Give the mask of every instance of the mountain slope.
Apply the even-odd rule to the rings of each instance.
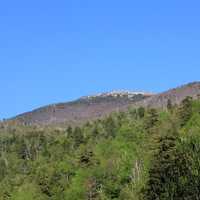
[[[152,110],[144,109],[144,115],[138,112],[134,112],[116,113],[111,116],[105,118],[79,127],[58,129],[54,126],[50,127],[12,126],[0,126],[0,147],[1,151],[0,164],[0,200],[61,200],[98,200],[102,199],[129,200],[200,200],[200,164],[199,160],[200,150],[200,100],[194,100],[172,108],[171,112],[158,109]]]
[[[134,92],[121,91],[119,92],[114,91],[109,93],[104,93],[92,96],[83,97],[75,101],[64,103],[55,104],[47,106],[19,115],[12,119],[20,123],[31,125],[29,124],[42,124],[44,125],[58,123],[67,123],[71,124],[76,123],[85,122],[88,120],[99,118],[111,113],[115,111],[121,111],[127,109],[131,105],[137,102],[152,96],[151,94],[139,92],[138,93]]]
[[[21,123],[31,125],[45,125],[63,123],[69,124],[73,125],[103,117],[115,111],[122,111],[126,110],[129,106],[133,106],[154,107],[165,108],[169,99],[172,104],[179,104],[182,100],[188,96],[195,98],[200,97],[200,82],[193,82],[167,91],[159,94],[155,95],[148,93],[139,92],[119,91],[115,91],[107,93],[103,93],[91,96],[86,96],[79,99],[75,101],[64,103],[54,104],[37,109],[30,112],[25,113],[15,117],[16,118],[10,119]]]
[[[167,91],[153,96],[140,102],[136,103],[138,106],[151,107],[156,107],[165,108],[167,105],[168,100],[170,100],[172,104],[178,104],[184,99],[188,96],[195,98],[193,99],[199,98],[200,94],[200,82],[194,82],[172,89]]]

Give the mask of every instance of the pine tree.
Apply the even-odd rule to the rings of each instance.
[[[75,145],[77,148],[80,144],[84,143],[84,138],[83,133],[80,127],[76,127],[73,133],[74,143],[75,141]]]
[[[167,107],[168,111],[170,111],[171,112],[173,108],[172,102],[169,98],[167,102]]]
[[[152,131],[150,130],[155,127],[158,121],[158,114],[156,109],[152,108],[151,110],[150,108],[147,112],[147,115],[145,121],[145,128],[148,132]]]
[[[173,194],[168,193],[169,187],[168,189],[170,182],[171,184],[172,179],[176,179],[177,177],[178,170],[175,170],[174,166],[173,165],[173,158],[172,154],[175,147],[175,138],[173,137],[166,136],[158,139],[158,141],[159,147],[157,152],[152,163],[152,166],[149,171],[149,179],[145,188],[143,192],[144,194],[144,199],[147,200],[154,200],[158,199],[167,200],[171,200],[173,195]]]
[[[178,113],[178,117],[180,122],[180,126],[183,127],[188,122],[192,115],[192,97],[186,97],[182,102],[180,106],[179,105]]]
[[[71,126],[68,126],[67,131],[67,136],[69,137],[73,136],[72,135],[73,130]]]
[[[110,116],[105,120],[104,124],[105,130],[107,134],[107,137],[115,137],[116,133],[116,128],[117,128],[114,120],[112,116]]]
[[[139,118],[143,118],[145,114],[145,108],[143,107],[139,107],[137,111],[137,113],[139,117]]]
[[[152,165],[149,171],[149,179],[143,191],[143,200],[194,200],[192,199],[200,200],[200,193],[199,189],[200,185],[199,172],[200,174],[199,157],[199,153],[196,158],[194,157],[196,149],[199,149],[199,144],[181,144],[180,140],[175,136],[164,136],[159,139],[159,147],[157,153],[156,153],[152,162]],[[188,151],[185,150],[189,147]],[[197,161],[194,160],[197,159]]]

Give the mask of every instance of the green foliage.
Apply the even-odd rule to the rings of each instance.
[[[108,200],[112,199],[127,200],[200,200],[200,138],[199,134],[200,130],[200,101],[187,98],[182,102],[180,106],[172,106],[168,101],[168,110],[146,109],[142,107],[137,109],[132,108],[127,112],[119,112],[93,122],[89,122],[80,127],[70,127],[62,128],[17,126],[13,125],[1,126],[0,131],[0,200],[21,200],[25,199],[44,200]]]
[[[14,200],[45,200],[45,197],[44,196],[40,191],[37,185],[30,183],[25,183],[19,187],[15,192],[14,190],[12,197],[9,199]]]
[[[166,136],[159,139],[159,144],[158,151],[155,155],[152,163],[153,163],[149,171],[149,179],[143,191],[143,199],[148,200],[162,199],[163,200],[179,200],[186,199],[184,200],[196,199],[200,199],[200,193],[199,189],[200,185],[200,164],[199,159],[200,147],[199,138],[193,138],[193,137],[189,139],[183,138],[180,140],[172,136]]]
[[[76,127],[73,133],[72,138],[74,139],[75,145],[76,146],[78,146],[82,144],[83,142],[84,144],[84,138],[83,133],[81,129],[82,128]]]
[[[5,177],[7,173],[7,169],[8,165],[7,160],[5,158],[1,157],[0,160],[0,180],[3,180]]]
[[[143,118],[145,115],[145,108],[143,107],[139,107],[137,111],[139,118]]]
[[[147,113],[146,119],[145,122],[145,129],[149,132],[155,127],[158,121],[158,116],[159,118],[157,110],[153,108],[152,108],[148,110]]]
[[[180,123],[180,126],[183,127],[188,122],[192,115],[192,98],[190,97],[188,97],[184,99],[178,109],[178,115]]]
[[[174,191],[176,192],[176,190],[177,182],[175,182],[180,175],[179,168],[181,165],[182,161],[180,161],[182,158],[174,152],[175,148],[175,139],[173,136],[169,137],[170,136],[166,136],[158,139],[158,149],[156,153],[152,162],[152,165],[149,171],[149,179],[145,187],[144,192],[144,199],[148,200],[163,199],[173,199]],[[185,166],[184,164],[183,167]]]
[[[173,110],[173,106],[171,100],[169,98],[167,102],[167,107],[168,111],[172,112],[171,111]]]

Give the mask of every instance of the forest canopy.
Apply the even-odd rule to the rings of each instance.
[[[179,105],[173,106],[169,100],[167,110],[150,108],[131,108],[126,112],[117,112],[112,114],[105,118],[89,122],[82,126],[72,127],[70,126],[62,128],[21,126],[14,124],[1,123],[0,132],[0,200],[108,200],[112,199],[129,200],[200,200],[200,101],[188,97]]]

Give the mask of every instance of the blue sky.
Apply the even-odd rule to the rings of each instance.
[[[192,81],[198,81],[200,76],[200,22],[199,1],[170,0],[166,1],[154,0],[142,0],[138,1],[130,0],[103,0],[99,1],[91,0],[53,0],[36,0],[32,1],[22,0],[8,0],[0,2],[0,70],[1,74],[0,83],[1,87],[0,106],[0,119],[10,117],[23,112],[28,111],[43,105],[75,99],[80,96],[116,89],[140,90],[158,92]]]

